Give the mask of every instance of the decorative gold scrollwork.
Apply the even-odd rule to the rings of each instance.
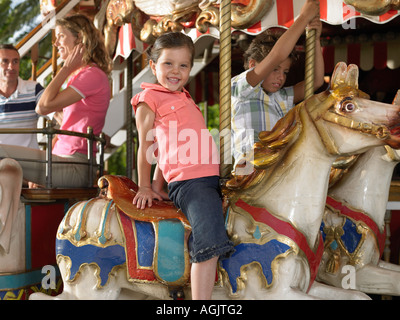
[[[172,16],[166,16],[158,22],[152,19],[147,20],[143,28],[140,33],[140,39],[147,43],[152,43],[159,36],[165,33],[170,32],[177,32],[182,31],[183,27],[180,23],[173,20]]]
[[[385,13],[390,10],[400,10],[400,0],[344,0],[345,3],[354,7],[358,11],[365,14],[377,16],[377,15],[381,15]]]
[[[116,0],[110,0],[107,6],[106,11],[106,23],[104,27],[104,32],[106,48],[111,56],[114,51],[116,46],[117,40],[117,31],[119,27],[126,23],[130,23],[131,21],[132,14],[134,10],[134,6],[132,1]]]
[[[166,0],[171,2],[170,6],[176,9],[162,15],[156,0],[153,5],[143,1],[127,0],[111,0],[107,8],[107,25],[105,29],[106,39],[110,53],[115,47],[117,27],[125,23],[132,22],[132,27],[135,35],[139,36],[141,40],[147,43],[152,43],[159,36],[164,33],[172,31],[180,31],[189,24],[191,25],[195,24],[196,28],[202,33],[206,32],[210,26],[219,27],[220,19],[220,14],[219,1],[212,0],[192,1],[185,0],[179,1]],[[253,25],[266,15],[273,5],[273,0],[249,0],[247,1],[233,3],[231,16],[232,22],[232,27],[238,29],[244,29]],[[144,15],[146,13],[147,21],[143,24],[140,18],[135,17],[136,11],[140,11]]]
[[[196,21],[196,29],[200,31],[201,33],[205,33],[208,29],[210,25],[214,26],[218,26],[220,21],[219,13],[219,9],[215,7],[210,6],[201,12],[198,17]]]
[[[238,29],[245,29],[250,27],[260,20],[269,12],[273,5],[274,1],[272,0],[250,0],[247,6],[236,4],[232,4],[232,27]]]

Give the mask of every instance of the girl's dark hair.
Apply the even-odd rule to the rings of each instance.
[[[244,68],[247,70],[249,67],[249,63],[250,59],[252,59],[259,63],[268,55],[277,41],[283,33],[283,31],[279,31],[268,29],[268,30],[258,35],[253,39],[248,48],[243,55],[244,59]],[[292,61],[296,61],[298,59],[298,55],[294,49],[289,56],[292,60]]]
[[[161,54],[163,49],[177,48],[182,47],[186,47],[190,50],[191,54],[191,67],[193,67],[195,50],[194,45],[192,39],[188,36],[181,32],[170,32],[162,35],[157,38],[153,46],[149,55],[149,59],[155,63],[157,62]]]

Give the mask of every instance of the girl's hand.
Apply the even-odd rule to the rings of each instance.
[[[79,43],[74,47],[72,52],[68,56],[64,63],[63,68],[64,68],[68,69],[71,73],[75,71],[84,66],[83,59],[84,47],[82,43]]]
[[[153,199],[162,200],[163,200],[161,196],[157,193],[152,190],[151,187],[139,187],[139,189],[135,196],[133,200],[133,204],[137,206],[138,209],[145,209],[146,205],[147,203],[149,208],[150,206],[151,208]]]

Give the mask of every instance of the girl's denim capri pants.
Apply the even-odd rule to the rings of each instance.
[[[172,182],[168,185],[170,199],[172,200],[177,208],[181,209],[190,223],[192,228],[192,233],[189,242],[189,249],[192,263],[199,263],[218,256],[222,259],[227,257],[234,252],[233,244],[229,239],[226,232],[222,206],[221,193],[218,176],[205,177],[187,180]]]

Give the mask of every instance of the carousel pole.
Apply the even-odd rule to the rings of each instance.
[[[309,98],[313,95],[314,91],[314,87],[315,65],[315,49],[316,29],[307,29],[306,34],[306,42],[305,65],[305,96],[304,100]]]
[[[231,67],[231,0],[222,0],[220,4],[220,51],[219,60],[220,64],[219,79],[220,124],[219,127],[220,135],[220,177],[225,178],[229,177],[232,165],[231,146]]]

